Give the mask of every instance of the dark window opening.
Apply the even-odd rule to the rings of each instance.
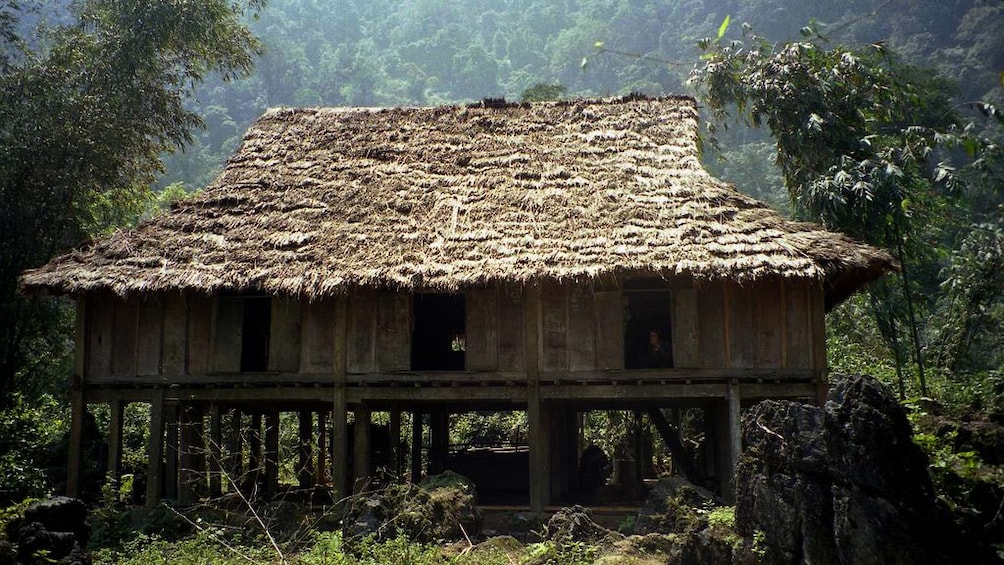
[[[243,316],[242,327],[240,372],[263,372],[268,370],[268,360],[271,318],[271,306],[269,297],[250,297],[243,300]]]
[[[671,292],[648,290],[646,291],[625,291],[625,348],[625,369],[666,368],[673,367],[671,324]]]
[[[466,345],[465,332],[465,302],[463,294],[415,294],[414,299],[414,330],[412,336],[411,368],[418,371],[429,370],[464,370]]]

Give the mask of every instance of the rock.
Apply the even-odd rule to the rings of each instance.
[[[707,524],[706,512],[723,504],[712,492],[695,485],[680,477],[663,477],[652,487],[634,523],[633,534],[640,535],[655,533],[684,533],[704,528]]]
[[[868,376],[837,377],[823,408],[785,401],[763,401],[752,408],[744,417],[744,439],[747,447],[736,469],[736,532],[747,538],[762,534],[767,562],[831,564],[981,562],[980,552],[961,553],[975,546],[962,540],[957,528],[936,501],[925,454],[912,442],[912,432],[904,410],[887,388]]]
[[[23,516],[8,523],[7,532],[8,538],[15,541],[16,549],[16,562],[25,564],[44,563],[60,563],[90,565],[90,558],[82,549],[86,544],[90,531],[90,527],[86,520],[87,516],[87,507],[81,500],[65,497],[56,497],[35,503],[26,508]]]
[[[594,522],[590,511],[584,507],[576,505],[572,507],[562,508],[549,519],[544,529],[544,539],[553,541],[559,544],[571,542],[583,542],[591,544],[608,543],[625,538],[622,534],[607,529]]]
[[[5,540],[0,540],[0,565],[15,565],[15,551],[11,543]]]
[[[87,507],[83,501],[65,496],[57,496],[49,499],[40,501],[28,506],[24,513],[24,518],[27,523],[40,522],[46,530],[53,532],[72,532],[81,546],[86,546],[90,531],[90,527],[87,522]]]
[[[465,478],[453,473],[454,477],[432,478],[424,484],[432,485],[430,489],[411,484],[398,485],[392,484],[371,493],[349,499],[342,525],[343,534],[346,540],[351,542],[371,535],[379,539],[395,538],[401,531],[414,541],[427,542],[446,540],[464,540],[475,537],[480,529],[482,517],[477,505],[473,484]]]

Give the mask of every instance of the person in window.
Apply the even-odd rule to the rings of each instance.
[[[645,364],[645,368],[667,368],[672,366],[672,355],[669,343],[663,343],[659,331],[654,329],[649,331],[649,340]]]

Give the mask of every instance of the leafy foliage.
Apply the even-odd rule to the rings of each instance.
[[[33,341],[53,334],[61,307],[50,299],[18,295],[18,273],[80,243],[88,237],[134,221],[150,201],[149,187],[161,167],[160,155],[190,141],[192,129],[203,125],[198,114],[184,106],[195,85],[212,71],[228,79],[248,73],[259,46],[239,19],[248,11],[262,7],[260,0],[237,3],[222,0],[202,1],[92,0],[72,5],[73,22],[44,29],[34,50],[16,36],[13,23],[21,14],[18,2],[3,3],[3,40],[15,48],[0,69],[0,195],[0,239],[6,243],[0,254],[0,405],[5,405],[17,380],[33,381],[41,375],[24,371]]]

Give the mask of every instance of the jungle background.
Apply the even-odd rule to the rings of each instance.
[[[68,418],[67,391],[72,362],[72,306],[64,298],[21,295],[17,274],[104,233],[128,227],[207,185],[238,146],[246,127],[267,108],[277,106],[400,106],[474,102],[486,97],[526,100],[623,95],[693,94],[704,112],[703,157],[708,170],[792,217],[817,221],[889,250],[902,269],[827,315],[830,370],[870,373],[891,386],[916,414],[918,440],[932,455],[932,473],[983,477],[994,471],[948,437],[923,426],[925,417],[1004,422],[1004,120],[1004,3],[997,0],[844,0],[822,3],[775,0],[279,0],[260,1],[0,0],[0,439],[0,490],[7,502],[48,495],[61,486]],[[596,442],[613,446],[629,425],[599,414],[590,432]],[[127,443],[142,457],[144,414],[133,413]],[[488,423],[498,434],[519,433],[520,418],[498,417]],[[487,424],[480,421],[453,425],[461,443]],[[963,503],[964,489],[944,493]]]

